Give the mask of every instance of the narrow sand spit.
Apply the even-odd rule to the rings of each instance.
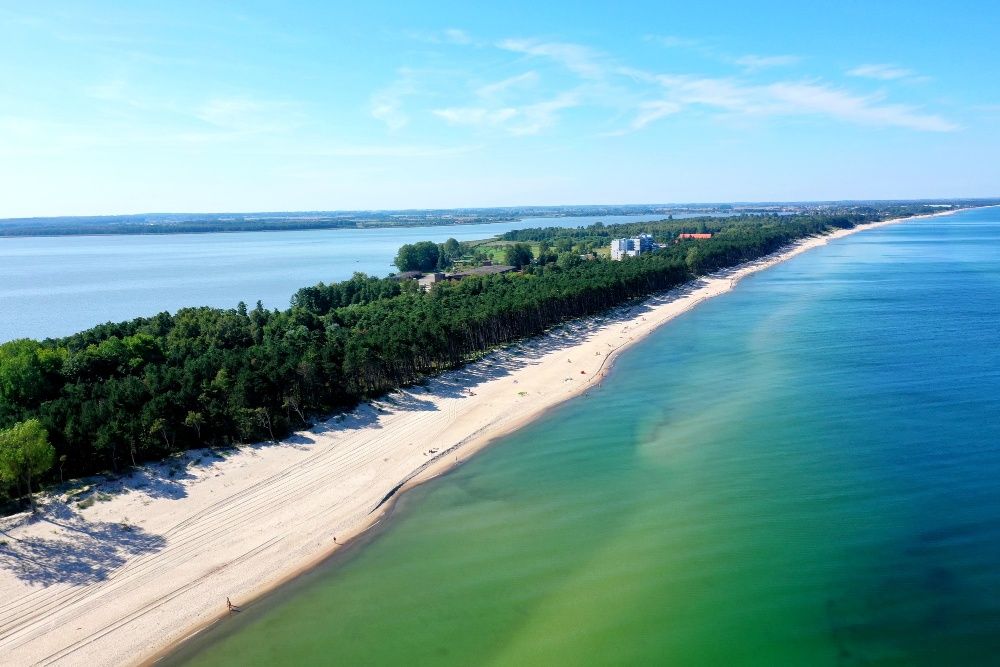
[[[87,508],[65,496],[43,500],[44,511],[32,522],[22,515],[0,521],[0,663],[16,665],[64,663],[91,667],[140,663],[227,613],[227,596],[240,605],[308,568],[381,519],[397,493],[447,470],[493,440],[515,430],[553,406],[597,384],[618,352],[704,300],[731,290],[741,278],[850,233],[898,221],[893,220],[807,239],[766,259],[711,276],[602,316],[563,325],[538,338],[498,351],[466,367],[393,394],[275,444],[248,446],[221,456],[204,449],[142,469],[118,481],[103,483],[87,494],[96,501]]]

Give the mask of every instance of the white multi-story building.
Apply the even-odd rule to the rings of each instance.
[[[641,234],[637,237],[611,240],[611,260],[619,261],[627,257],[635,257],[652,251],[657,247],[653,240],[652,236],[648,234]]]

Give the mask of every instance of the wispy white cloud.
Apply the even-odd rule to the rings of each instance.
[[[915,73],[909,69],[889,64],[863,64],[845,72],[850,76],[868,78],[886,81],[902,79],[915,77]]]
[[[452,124],[481,127],[486,126],[496,126],[502,124],[518,115],[518,110],[510,107],[495,109],[490,109],[483,107],[451,107],[432,110],[433,114]]]
[[[113,78],[83,88],[82,92],[84,96],[114,109],[119,112],[124,108],[135,110],[163,110],[167,106],[164,102],[151,99],[135,91],[128,81],[123,78]]]
[[[558,95],[554,98],[517,107],[490,108],[481,106],[440,108],[432,111],[434,115],[454,125],[461,125],[479,128],[500,128],[509,135],[520,136],[537,134],[543,130],[554,125],[558,119],[559,112],[580,105],[580,97],[577,91],[569,91]]]
[[[844,121],[860,124],[904,128],[932,132],[950,132],[959,129],[958,125],[937,115],[924,113],[908,105],[882,103],[877,97],[865,97],[819,84],[778,82],[770,85],[765,89],[771,98],[780,105],[784,105],[789,113],[804,113],[835,118]]]
[[[596,51],[588,47],[574,43],[562,42],[548,42],[526,39],[505,39],[498,43],[499,48],[509,51],[536,57],[544,57],[554,60],[570,71],[584,78],[593,79],[602,77],[606,71],[605,59]]]
[[[86,87],[85,92],[90,98],[101,100],[118,102],[123,100],[126,96],[124,95],[127,85],[123,79],[113,79],[101,83]]]
[[[464,45],[473,43],[472,37],[464,30],[453,28],[444,30],[444,37],[450,42],[456,44]]]
[[[294,127],[295,122],[292,105],[286,102],[264,101],[243,97],[217,97],[209,100],[194,111],[194,115],[202,121],[220,130],[238,135],[245,135],[284,132]]]
[[[396,130],[402,128],[409,122],[409,118],[401,109],[400,102],[397,97],[390,97],[384,94],[373,96],[371,104],[371,115],[378,120],[384,122],[389,129]]]
[[[450,146],[415,145],[359,145],[357,146],[342,146],[325,149],[310,153],[314,155],[324,155],[338,157],[388,157],[403,158],[440,157],[470,153],[481,147],[474,145]]]
[[[520,122],[514,124],[511,128],[511,133],[515,135],[533,135],[555,124],[560,111],[579,106],[581,102],[580,95],[577,91],[570,91],[558,95],[552,99],[525,106],[519,111]]]
[[[801,61],[800,56],[790,55],[780,55],[764,56],[751,54],[734,58],[733,63],[741,67],[750,72],[777,67],[784,67],[794,65]]]
[[[748,54],[737,56],[733,55],[713,44],[704,40],[672,35],[648,35],[643,39],[671,49],[682,49],[694,52],[705,59],[737,66],[749,73],[771,68],[792,66],[802,61],[800,56],[787,54],[771,55]]]
[[[535,71],[531,70],[521,74],[509,77],[499,81],[481,86],[476,91],[476,96],[484,98],[491,98],[502,94],[512,89],[532,85],[537,83],[539,79],[538,75]]]
[[[701,105],[733,112],[750,113],[757,111],[760,103],[754,99],[753,88],[742,84],[733,79],[724,78],[699,77],[687,75],[662,75],[653,77],[657,83],[669,93],[671,101],[687,106],[692,105]]]
[[[892,127],[929,132],[951,132],[960,128],[955,122],[915,105],[894,103],[883,94],[867,95],[818,79],[765,78],[770,71],[802,63],[802,56],[790,54],[759,54],[729,55],[700,40],[675,36],[646,36],[647,40],[671,47],[692,49],[709,59],[740,68],[732,77],[657,73],[632,67],[598,50],[579,43],[525,38],[503,39],[491,45],[503,51],[553,63],[564,72],[535,69],[512,74],[494,82],[471,86],[457,94],[469,97],[463,102],[424,109],[431,116],[452,125],[519,136],[538,134],[557,125],[566,110],[579,107],[607,110],[618,118],[627,117],[623,128],[606,134],[637,132],[665,119],[689,112],[724,119],[798,116],[875,127]],[[415,93],[415,79],[404,72],[395,83],[373,95],[372,114],[392,129],[403,128],[409,120],[400,100]],[[869,64],[850,70],[849,75],[886,80],[915,77],[913,72],[897,66]],[[566,78],[577,80],[571,91],[538,100],[541,76],[566,84]],[[453,33],[449,41],[466,43],[466,32]],[[455,90],[433,94],[456,99]]]
[[[643,36],[645,41],[654,42],[668,48],[693,48],[702,46],[701,40],[673,35],[650,35]]]
[[[684,107],[676,102],[665,100],[654,100],[640,103],[636,109],[634,118],[628,127],[601,133],[601,136],[620,136],[641,130],[650,124],[665,117],[682,112]]]
[[[389,85],[373,94],[370,101],[370,113],[376,119],[382,122],[391,130],[398,130],[406,126],[409,122],[409,115],[403,110],[403,100],[407,97],[416,93],[416,87],[412,74],[409,70],[404,69],[399,71],[399,77]]]
[[[652,122],[667,116],[678,113],[682,110],[682,106],[674,102],[660,100],[645,102],[640,105],[638,114],[632,123],[632,128],[636,130],[643,128]]]
[[[293,102],[255,100],[247,97],[215,97],[200,103],[180,106],[154,98],[143,98],[125,106],[117,86],[112,85],[104,89],[88,89],[88,95],[95,99],[114,101],[114,112],[71,121],[42,120],[9,115],[0,117],[0,146],[23,155],[83,155],[112,149],[131,148],[178,150],[203,150],[206,146],[221,147],[254,146],[256,150],[270,150],[277,139],[283,144],[291,140],[302,121],[301,109]]]
[[[818,82],[781,81],[763,85],[751,85],[732,79],[683,76],[658,76],[657,80],[667,93],[665,101],[683,106],[701,106],[735,115],[764,117],[768,116],[799,115],[832,118],[840,121],[872,126],[895,127],[934,132],[949,132],[959,129],[956,124],[936,114],[925,113],[908,105],[886,103],[878,96],[862,96]]]
[[[475,45],[479,43],[474,37],[464,30],[456,28],[449,28],[438,31],[408,30],[403,33],[408,38],[421,42],[432,44]]]

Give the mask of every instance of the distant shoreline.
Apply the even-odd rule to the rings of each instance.
[[[670,291],[615,310],[606,315],[567,323],[542,336],[495,352],[469,365],[378,400],[276,445],[245,447],[227,459],[193,463],[208,454],[193,452],[186,456],[182,480],[168,485],[172,495],[158,489],[152,480],[167,479],[170,460],[100,504],[77,510],[89,526],[129,525],[130,534],[162,538],[163,545],[126,559],[103,577],[81,581],[47,571],[56,580],[40,589],[0,569],[0,650],[15,662],[31,663],[66,658],[93,666],[151,661],[226,615],[225,598],[243,605],[307,571],[385,518],[402,493],[455,467],[486,446],[546,414],[548,410],[600,384],[619,354],[669,321],[706,300],[731,291],[741,279],[844,236],[895,223],[956,213],[951,210],[929,215],[887,220],[806,239],[763,259],[696,280]],[[11,538],[51,539],[54,524],[42,520],[8,528]],[[57,499],[50,502],[49,513],[69,506]],[[85,539],[70,531],[63,535],[68,541]]]
[[[212,234],[265,233],[301,231],[356,231],[370,229],[402,229],[442,227],[496,224],[502,224],[506,222],[518,222],[520,218],[498,220],[455,222],[424,222],[409,224],[385,225],[296,225],[292,224],[281,226],[253,228],[226,229],[222,228],[186,229],[182,230],[169,228],[122,231],[113,229],[102,231],[91,230],[78,232],[64,232],[42,233],[37,232],[11,233],[0,232],[0,238],[67,238],[78,237],[143,236],[147,237]]]
[[[748,202],[665,205],[658,204],[472,208],[464,209],[422,209],[418,210],[227,213],[211,214],[157,213],[98,216],[62,216],[0,219],[0,238],[38,238],[88,236],[150,236],[194,234],[338,230],[399,229],[501,224],[534,218],[556,220],[575,217],[612,218],[643,215],[656,216],[711,217],[747,214],[754,215],[817,211],[832,205],[864,207],[904,203],[934,207],[956,207],[948,210],[959,210],[970,205],[979,206],[996,200],[983,198],[963,200],[911,200],[803,202]],[[945,205],[930,202],[950,201]]]
[[[0,230],[0,239],[35,238],[64,238],[149,237],[214,234],[267,233],[314,231],[358,231],[382,229],[392,230],[452,227],[462,227],[520,222],[530,219],[561,220],[568,218],[589,217],[597,217],[609,220],[622,217],[645,216],[661,216],[666,217],[675,214],[643,213],[621,213],[610,215],[573,215],[529,216],[490,220],[446,221],[423,221],[406,224],[318,225],[288,225],[258,228],[228,229],[211,228],[182,230],[167,228],[154,231],[150,230],[121,231],[112,229],[105,231],[84,231],[41,233],[37,232],[13,233],[6,233]],[[724,214],[720,212],[707,212],[703,214],[693,214],[699,217],[717,217]]]
[[[532,212],[516,215],[471,214],[466,216],[428,216],[424,218],[410,216],[406,221],[390,220],[385,217],[350,217],[307,221],[299,217],[230,220],[222,217],[194,218],[189,220],[173,221],[166,218],[158,221],[145,220],[138,216],[134,219],[98,221],[87,218],[0,219],[0,238],[43,238],[127,236],[165,236],[194,234],[348,230],[353,231],[372,229],[403,229],[502,224],[535,218],[556,220],[581,217],[608,218],[639,216],[704,215],[708,217],[724,213],[719,209],[706,209],[702,212],[683,209],[660,211],[640,208],[633,211],[612,212],[570,210],[566,212]]]

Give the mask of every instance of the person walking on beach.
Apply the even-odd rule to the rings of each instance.
[[[230,598],[227,595],[226,599],[227,607],[230,612],[232,612],[234,608],[234,606],[231,602]]]

